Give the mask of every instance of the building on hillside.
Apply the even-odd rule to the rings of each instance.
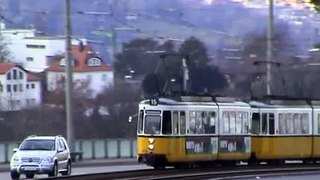
[[[4,24],[1,22],[1,33],[10,51],[11,55],[10,62],[16,63],[20,65],[27,70],[33,72],[43,72],[52,63],[56,56],[61,55],[65,50],[65,37],[61,36],[55,36],[51,37],[47,36],[37,36],[37,31],[34,29],[6,29]],[[87,44],[87,40],[83,38],[72,38],[72,44],[76,45],[81,43],[85,45]]]
[[[0,107],[1,111],[9,111],[20,110],[25,108],[34,106],[38,105],[42,103],[42,97],[41,82],[40,78],[33,74],[27,71],[20,66],[12,63],[0,63]]]
[[[111,66],[107,64],[93,51],[89,45],[72,45],[72,66],[74,89],[78,88],[82,85],[85,89],[87,98],[94,98],[107,87],[112,87],[114,84],[114,74]],[[64,82],[65,76],[65,68],[66,64],[64,56],[54,62],[46,71],[47,79],[47,90],[52,91],[56,89],[64,87],[61,83]]]

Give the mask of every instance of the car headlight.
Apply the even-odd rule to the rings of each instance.
[[[53,158],[51,157],[47,157],[42,159],[42,163],[52,163],[53,162]]]
[[[16,167],[20,164],[20,160],[19,156],[14,155],[11,159],[10,163],[10,167],[12,168]]]
[[[15,162],[19,162],[20,160],[19,156],[15,155],[14,155],[11,160],[11,161]]]

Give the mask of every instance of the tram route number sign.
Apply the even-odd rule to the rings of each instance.
[[[157,106],[159,102],[158,98],[152,98],[150,99],[149,100],[149,104],[152,106]]]

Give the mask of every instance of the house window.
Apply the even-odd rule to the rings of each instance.
[[[11,92],[11,85],[7,85],[7,92]]]
[[[91,58],[87,60],[87,65],[90,66],[101,66],[102,64],[100,59],[93,57],[95,58]]]
[[[34,61],[34,58],[32,57],[26,57],[26,60],[30,62]]]
[[[17,78],[17,70],[15,68],[13,71],[13,79],[16,80]]]
[[[32,90],[33,89],[35,88],[35,84],[33,82],[31,85]]]
[[[15,83],[13,86],[13,91],[16,92],[17,92],[17,85]]]
[[[36,49],[45,49],[45,45],[41,45],[31,44],[27,44],[26,46],[27,48]]]
[[[22,72],[19,72],[19,78],[22,79],[23,79],[24,76]]]
[[[8,72],[7,76],[7,80],[11,80],[11,72]]]
[[[23,84],[19,84],[19,91],[22,92],[23,90]]]
[[[87,75],[87,80],[90,81],[91,81],[91,75]]]
[[[34,99],[26,99],[26,102],[27,106],[34,105],[36,104],[36,100]]]
[[[103,74],[101,78],[102,81],[107,81],[107,74]]]
[[[29,89],[29,84],[26,84],[26,89]]]
[[[61,59],[59,64],[61,65],[59,66],[64,66],[65,68],[66,64],[66,60],[67,59],[63,58]],[[71,60],[71,66],[75,66],[75,60]]]
[[[20,108],[20,100],[16,100],[16,108]]]

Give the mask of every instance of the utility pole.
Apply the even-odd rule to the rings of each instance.
[[[71,26],[70,3],[70,0],[65,0],[65,27],[66,43],[65,41],[66,49],[66,58],[65,56],[66,66],[65,70],[66,76],[65,86],[66,94],[66,120],[67,138],[68,144],[71,152],[75,152],[74,134],[73,113],[73,101],[72,92],[73,88],[72,81],[73,80],[72,75],[72,65],[71,60],[72,62],[71,45],[71,31],[72,33]]]
[[[269,4],[268,21],[267,38],[267,75],[267,84],[266,82],[267,90],[267,95],[271,95],[271,84],[272,80],[271,71],[271,67],[273,59],[273,0],[269,0]]]

